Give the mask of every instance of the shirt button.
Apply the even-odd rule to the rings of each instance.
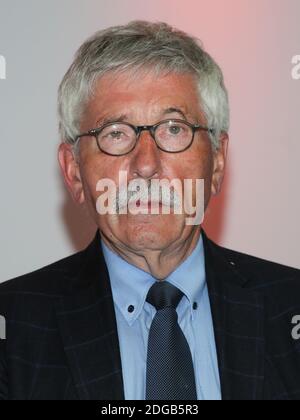
[[[193,310],[197,310],[198,309],[198,305],[197,302],[194,302],[193,305]]]
[[[133,313],[135,309],[133,305],[130,305],[128,308],[128,312],[131,313]]]

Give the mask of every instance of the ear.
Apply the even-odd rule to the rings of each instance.
[[[214,155],[213,159],[214,163],[214,168],[213,172],[211,189],[212,195],[216,195],[220,192],[224,176],[226,163],[227,153],[229,138],[227,133],[221,133],[219,141],[219,145],[218,149],[214,151]]]
[[[68,189],[71,194],[74,201],[79,204],[84,204],[85,200],[84,192],[81,177],[79,165],[74,152],[72,145],[65,143],[61,143],[58,150],[58,159],[64,179],[66,185]]]

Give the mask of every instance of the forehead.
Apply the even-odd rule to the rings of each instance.
[[[188,117],[192,117],[197,118],[201,110],[196,80],[194,75],[186,73],[182,74],[173,73],[159,76],[153,72],[150,71],[146,72],[126,72],[119,74],[111,73],[104,76],[96,83],[92,99],[90,101],[87,108],[88,114],[97,121],[103,118],[111,117],[112,114],[124,114],[137,119],[154,118],[159,117],[160,113],[169,108],[179,108]]]

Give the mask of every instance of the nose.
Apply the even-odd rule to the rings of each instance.
[[[161,155],[160,151],[157,147],[154,139],[149,131],[143,130],[141,133],[137,143],[136,147],[132,156],[131,167],[131,171],[134,177],[146,179],[151,179],[159,176],[161,172]]]

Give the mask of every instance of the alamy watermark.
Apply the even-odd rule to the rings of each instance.
[[[96,209],[99,215],[123,215],[130,214],[135,216],[140,215],[169,215],[173,213],[175,215],[186,215],[185,222],[188,225],[199,225],[203,222],[205,205],[204,204],[204,179],[175,179],[171,180],[165,179],[152,179],[148,181],[144,179],[133,179],[128,183],[127,171],[120,171],[118,183],[108,178],[99,180],[96,186],[96,191],[101,193],[96,202]]]
[[[296,55],[292,57],[292,66],[293,64],[292,71],[292,78],[295,80],[300,80],[300,55]]]
[[[6,80],[6,60],[4,56],[2,55],[0,55],[0,80]]]
[[[6,321],[4,316],[0,315],[0,340],[5,340],[6,338]]]
[[[295,340],[300,340],[300,315],[295,315],[292,319],[292,325],[294,325],[293,329],[292,330],[292,338]]]

